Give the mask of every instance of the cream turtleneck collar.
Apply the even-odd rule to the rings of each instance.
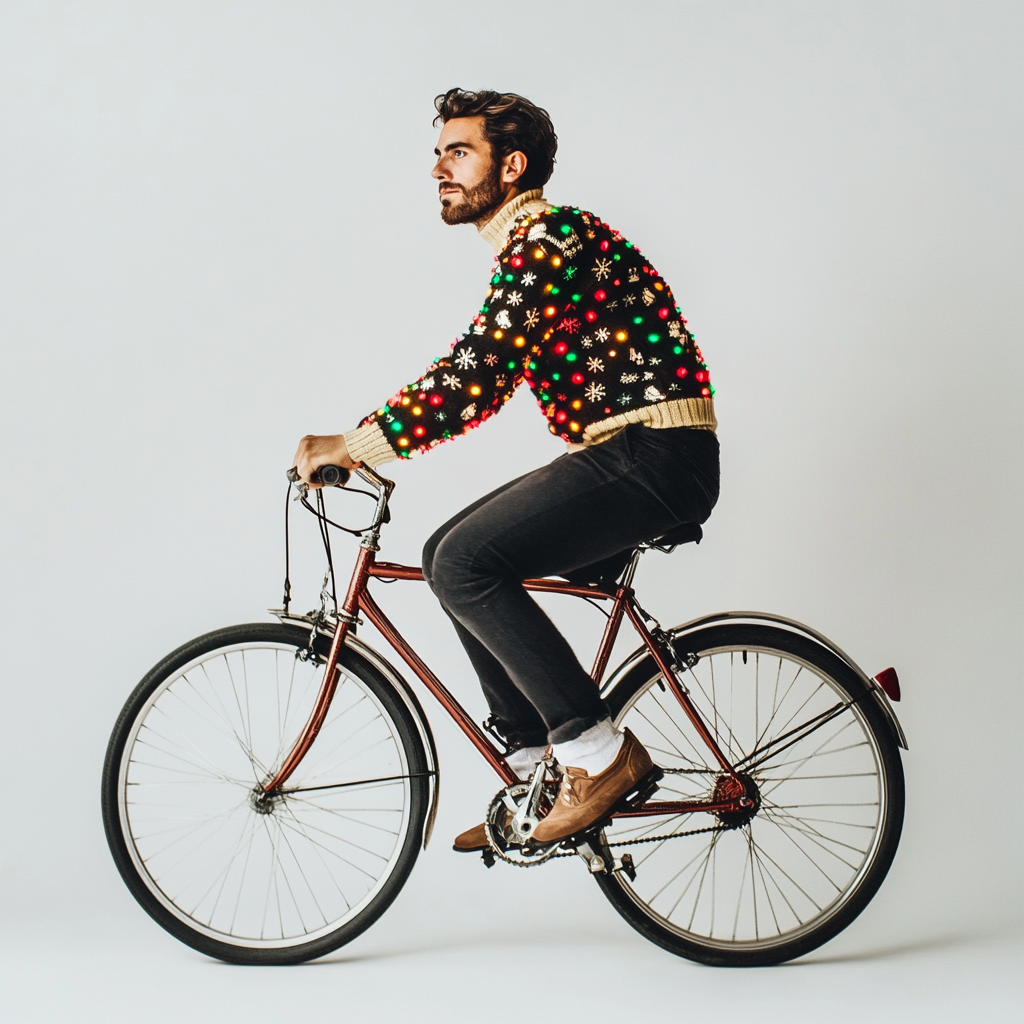
[[[543,189],[533,189],[520,194],[500,208],[491,219],[478,227],[479,234],[491,247],[496,254],[501,252],[507,243],[509,234],[515,222],[525,216],[545,212],[552,206],[543,198]]]

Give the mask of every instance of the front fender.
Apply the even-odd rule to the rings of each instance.
[[[404,678],[387,660],[374,649],[350,634],[346,638],[346,646],[361,655],[392,683],[408,708],[416,724],[427,755],[428,769],[431,773],[430,780],[430,796],[428,810],[424,825],[423,848],[427,848],[433,831],[438,805],[440,779],[436,746],[428,720],[416,695]]]

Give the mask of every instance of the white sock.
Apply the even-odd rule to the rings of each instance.
[[[624,734],[615,728],[609,717],[588,729],[575,739],[553,745],[553,753],[561,766],[584,769],[592,777],[608,768],[614,761],[623,743]]]
[[[506,757],[506,761],[521,780],[526,781],[532,776],[537,763],[543,759],[547,748],[542,746],[531,746],[518,749]]]

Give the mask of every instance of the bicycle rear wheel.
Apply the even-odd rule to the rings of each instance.
[[[322,679],[326,643],[320,639],[314,658],[299,658],[308,645],[308,629],[269,623],[234,626],[202,636],[169,655],[143,679],[124,707],[110,739],[103,775],[102,796],[105,831],[116,865],[134,897],[159,924],[182,941],[210,956],[246,964],[287,964],[322,956],[356,937],[379,917],[401,889],[417,857],[428,803],[428,765],[414,719],[391,685],[358,653],[343,649],[336,694],[319,736],[279,796],[263,801],[261,784],[272,778],[309,716]]]
[[[634,928],[670,952],[713,966],[761,966],[787,961],[817,948],[852,922],[877,891],[893,860],[901,832],[904,807],[904,781],[898,747],[892,730],[864,682],[836,656],[808,639],[775,627],[737,624],[710,627],[680,639],[679,646],[700,655],[700,661],[678,677],[755,799],[751,814],[715,816],[709,813],[618,819],[603,834],[615,854],[632,853],[637,877],[632,881],[622,873],[595,876],[608,899]],[[630,728],[666,773],[654,800],[709,800],[724,777],[648,656],[615,689],[608,699],[616,725]]]

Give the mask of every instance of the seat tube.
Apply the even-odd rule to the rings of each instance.
[[[672,666],[666,658],[663,650],[641,620],[634,605],[629,602],[625,610],[635,628],[642,638],[650,651],[669,688],[683,709],[691,723],[723,770],[738,780],[735,769],[727,758],[713,735],[690,700],[686,690],[681,686]]]
[[[632,598],[632,589],[621,587],[617,590],[614,603],[608,618],[591,673],[595,684],[600,685],[616,640],[627,602]]]

